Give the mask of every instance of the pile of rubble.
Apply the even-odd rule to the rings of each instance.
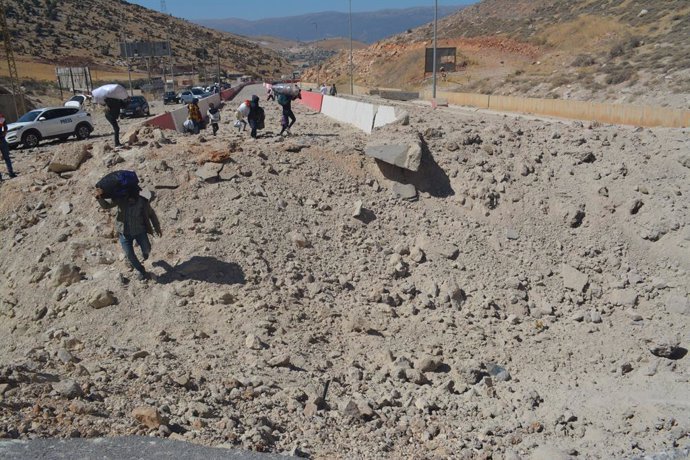
[[[298,107],[293,137],[279,137],[279,107],[267,107],[267,129],[257,141],[224,122],[218,137],[181,135],[147,127],[131,127],[126,149],[111,149],[108,141],[97,139],[18,152],[14,162],[21,176],[0,186],[1,287],[0,438],[87,437],[138,434],[314,457],[612,458],[688,447],[690,423],[687,416],[690,292],[690,162],[687,130],[649,130],[526,119],[408,106],[410,125],[391,125],[369,136]],[[164,227],[146,267],[155,279],[135,282],[113,235],[112,216],[93,199],[94,182],[113,169],[135,169]]]

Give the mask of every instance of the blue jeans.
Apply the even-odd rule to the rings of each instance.
[[[132,236],[121,234],[119,234],[119,240],[127,258],[134,269],[141,273],[146,273],[146,270],[138,259],[134,251],[133,243],[136,242],[139,246],[143,256],[143,260],[147,259],[151,250],[151,245],[147,234],[145,231],[144,233]]]
[[[7,143],[3,135],[0,139],[0,149],[1,153],[6,165],[9,175],[13,177],[14,173],[10,157],[9,145]]]

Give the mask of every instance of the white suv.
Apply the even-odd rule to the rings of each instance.
[[[42,139],[58,138],[63,140],[73,135],[80,139],[85,139],[89,137],[94,128],[90,114],[74,107],[53,107],[33,110],[23,115],[17,122],[9,124],[6,136],[6,140],[10,147],[15,147],[21,144],[26,147],[31,148],[36,147]]]

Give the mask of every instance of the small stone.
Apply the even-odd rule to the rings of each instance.
[[[253,334],[249,334],[246,338],[245,342],[245,346],[250,349],[257,350],[261,350],[264,346],[263,342],[257,336]]]
[[[118,301],[113,292],[109,290],[99,290],[93,292],[90,297],[88,305],[95,309],[101,309],[113,305],[117,304]]]
[[[609,303],[614,305],[621,306],[633,307],[636,305],[638,297],[637,293],[632,289],[615,289],[609,293],[608,298]]]
[[[627,309],[625,313],[631,320],[636,322],[641,321],[642,321],[643,317],[637,312],[636,311],[631,309]]]
[[[135,408],[132,412],[132,417],[138,421],[141,424],[151,429],[158,429],[161,424],[166,424],[164,419],[156,408],[149,406],[142,406]]]
[[[486,367],[489,374],[497,381],[509,381],[511,378],[509,371],[503,367],[495,364],[489,363]]]
[[[291,358],[289,354],[281,354],[270,359],[267,363],[270,367],[291,367]]]
[[[578,293],[583,292],[589,281],[588,275],[583,273],[576,269],[566,264],[561,264],[561,274],[565,288],[572,290]]]
[[[362,210],[363,202],[360,200],[359,200],[355,202],[354,208],[352,216],[356,218],[361,216],[362,214]]]
[[[678,337],[661,337],[651,340],[647,340],[647,345],[649,350],[653,355],[669,359],[673,359],[680,350],[680,341]]]
[[[81,388],[76,381],[70,379],[66,379],[52,384],[52,389],[62,396],[69,399],[73,399],[82,396],[83,392]]]
[[[510,228],[506,230],[506,238],[509,240],[518,240],[519,238],[519,234],[515,229],[511,228]]]
[[[65,364],[72,362],[76,362],[77,360],[66,348],[62,347],[58,350],[57,354],[57,358]]]
[[[287,238],[299,248],[307,248],[311,246],[311,244],[307,238],[301,233],[296,231],[288,233]]]
[[[67,215],[71,213],[72,211],[72,204],[68,202],[62,202],[58,207],[58,208],[61,212],[63,215]]]
[[[676,294],[672,293],[667,296],[665,305],[668,312],[683,315],[690,316],[690,300],[687,296],[683,296]]]

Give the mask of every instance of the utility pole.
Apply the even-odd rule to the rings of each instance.
[[[130,89],[130,96],[133,96],[133,87],[131,75],[131,66],[129,58],[128,44],[123,34],[122,39],[123,39],[125,55],[128,72],[129,85]]]
[[[171,49],[170,38],[170,27],[167,27],[166,31],[167,35],[168,49],[168,54],[170,67],[170,71],[172,84],[171,90],[174,91],[175,89],[174,68]],[[160,4],[161,12],[167,16],[167,9],[166,0],[161,0]],[[165,69],[163,63],[164,73],[164,90],[168,89],[167,88],[167,83],[165,80]]]
[[[217,46],[217,77],[218,89],[220,89],[221,76],[220,65],[220,41],[219,39]]]
[[[350,84],[351,94],[354,95],[353,62],[353,50],[352,27],[352,0],[349,0],[349,29],[350,53],[349,57],[350,77]]]
[[[434,24],[433,41],[433,92],[432,97],[435,103],[436,96],[437,92],[437,31],[438,9],[438,0],[435,0]]]
[[[22,90],[14,57],[9,29],[7,25],[6,19],[4,2],[0,1],[0,26],[4,44],[12,90],[15,110],[17,118],[21,117],[26,110],[25,106],[24,97]]]

